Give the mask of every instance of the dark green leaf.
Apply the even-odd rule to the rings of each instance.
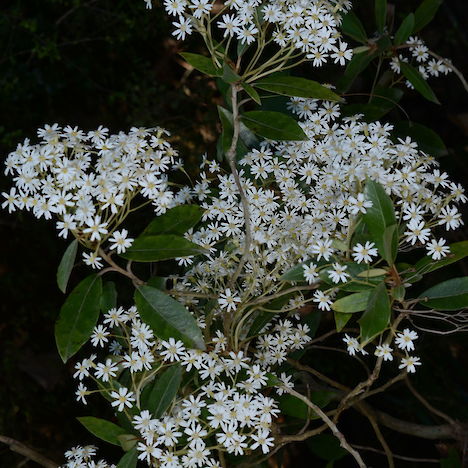
[[[110,281],[106,281],[103,285],[102,293],[100,303],[100,309],[102,313],[107,313],[111,309],[116,307],[117,303],[117,292],[116,287],[114,282]]]
[[[60,290],[65,293],[69,278],[75,262],[77,252],[78,244],[77,238],[70,243],[70,244],[67,248],[60,262],[57,272],[57,283]]]
[[[135,446],[134,448],[129,451],[122,457],[118,463],[116,468],[137,468],[138,452]]]
[[[190,241],[180,236],[169,234],[171,235],[151,235],[147,236],[143,235],[137,238],[129,249],[121,255],[125,259],[143,262],[152,262],[176,258],[179,257],[191,256],[206,253],[206,250]]]
[[[303,78],[281,75],[277,75],[261,79],[253,84],[255,87],[282,95],[326,100],[331,101],[342,101],[341,97],[328,88],[319,84],[318,82]]]
[[[363,345],[379,334],[387,328],[390,318],[391,310],[391,306],[385,283],[381,282],[371,293],[366,310],[358,322],[359,322],[361,331],[361,342]]]
[[[414,28],[415,21],[415,17],[413,13],[410,13],[403,21],[398,29],[395,34],[394,41],[393,41],[395,46],[401,45],[401,44],[405,43],[411,34]]]
[[[378,52],[364,51],[366,52],[355,53],[350,61],[347,66],[343,77],[338,80],[337,88],[342,92],[347,91],[351,86],[354,81],[361,72],[365,70],[370,63],[378,56]]]
[[[347,451],[340,447],[340,443],[337,438],[330,434],[319,434],[307,440],[307,445],[311,451],[313,453],[319,457],[327,461],[333,461],[338,460],[342,458],[347,455]]]
[[[418,273],[425,274],[443,267],[450,264],[454,263],[468,256],[468,241],[461,241],[461,242],[450,244],[450,252],[447,257],[437,261],[435,261],[427,255],[417,262],[414,267]]]
[[[396,123],[393,132],[395,136],[404,139],[408,136],[412,138],[418,145],[421,150],[435,157],[447,155],[448,153],[446,146],[440,136],[433,130],[421,124],[408,121],[401,121]]]
[[[163,214],[155,218],[145,229],[141,235],[160,235],[167,234],[182,235],[197,224],[201,219],[205,210],[197,205],[181,205],[170,209]]]
[[[447,311],[464,309],[468,307],[468,277],[461,277],[445,281],[434,286],[425,291],[419,296],[421,304],[429,308]]]
[[[190,65],[199,71],[205,74],[212,76],[221,76],[222,71],[215,66],[210,58],[197,54],[185,52],[180,54]]]
[[[123,435],[127,432],[126,430],[109,421],[102,419],[94,417],[89,416],[87,417],[81,417],[77,418],[80,423],[90,432],[97,437],[105,441],[115,445],[120,445],[118,438],[119,435]]]
[[[334,312],[335,325],[336,327],[337,332],[341,332],[351,318],[352,316],[351,314],[347,313]]]
[[[396,219],[392,201],[380,184],[371,180],[367,180],[365,190],[365,199],[372,201],[372,206],[368,208],[362,218],[368,229],[378,249],[381,256],[391,265],[395,259],[398,235],[396,227]]]
[[[126,452],[130,451],[137,444],[139,437],[134,434],[130,434],[126,433],[118,436],[117,437],[119,443],[123,450]]]
[[[153,287],[147,286],[139,286],[135,292],[134,298],[139,312],[143,321],[147,323],[152,329],[156,336],[162,339],[166,340],[171,337],[182,340],[187,346],[201,349],[205,349],[202,333],[195,319],[187,309],[181,304],[166,294]]]
[[[304,272],[304,265],[306,264],[300,264],[293,267],[286,272],[280,277],[280,281],[294,282],[298,282],[305,281]]]
[[[307,137],[298,123],[291,117],[280,112],[264,111],[249,111],[241,115],[241,121],[251,130],[261,136],[269,139],[282,141],[287,140],[306,140]]]
[[[424,0],[417,9],[415,13],[415,22],[413,30],[413,34],[420,30],[430,22],[431,22],[438,10],[443,1],[444,0]]]
[[[344,34],[349,36],[359,42],[363,43],[367,43],[367,35],[363,25],[359,19],[353,11],[349,11],[343,18],[341,28]]]
[[[364,291],[360,292],[354,293],[343,297],[334,302],[331,307],[336,312],[344,313],[348,313],[348,314],[365,310],[371,294],[371,291]]]
[[[93,274],[81,281],[74,289],[67,298],[60,311],[59,317],[55,326],[55,337],[59,354],[64,362],[74,355],[90,337],[97,322],[99,316],[100,300],[102,292],[102,280],[100,276]]]
[[[456,448],[452,446],[453,447],[450,447],[448,452],[448,456],[440,460],[440,468],[463,468],[462,462],[460,459],[460,457]]]
[[[148,396],[148,401],[143,404],[149,410],[155,418],[161,418],[176,396],[182,379],[182,369],[180,365],[176,364],[165,370],[161,375],[157,377]]]
[[[375,0],[375,16],[377,29],[379,33],[383,32],[385,27],[387,14],[387,0]]]
[[[240,81],[242,79],[241,78],[228,64],[224,63],[223,65],[223,69],[222,78],[226,83],[232,84]]]
[[[399,63],[400,67],[402,73],[420,94],[428,100],[439,105],[440,103],[433,91],[426,81],[417,69],[408,64],[404,62],[400,61]]]
[[[284,394],[278,398],[278,405],[282,413],[300,419],[314,419],[318,417],[313,412],[306,404],[306,403],[294,396],[289,394]],[[326,406],[330,402],[334,395],[334,392],[328,391],[312,391],[310,397],[311,401],[321,408]]]
[[[166,285],[167,279],[166,277],[162,277],[154,276],[155,277],[151,277],[147,282],[147,285],[153,287],[162,291],[166,291]]]
[[[245,91],[256,103],[260,105],[261,104],[261,100],[259,95],[257,91],[250,85],[246,83],[242,82],[241,85],[242,87]]]

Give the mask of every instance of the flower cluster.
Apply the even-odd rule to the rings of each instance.
[[[415,62],[418,70],[422,77],[427,80],[431,77],[438,77],[441,75],[446,75],[452,71],[449,59],[444,59],[432,54],[429,49],[421,38],[411,36],[406,43],[399,48],[401,53],[391,59],[390,67],[394,73],[401,74],[401,63]],[[406,79],[406,85],[413,90],[414,86]]]
[[[95,461],[94,459],[97,450],[95,446],[89,445],[85,446],[76,446],[65,452],[65,456],[68,462],[62,468],[115,468],[115,464],[109,464],[103,460]]]
[[[341,15],[350,8],[351,3],[347,1],[321,0],[304,1],[300,0],[285,1],[281,0],[266,1],[258,0],[237,0],[221,3],[210,0],[164,0],[164,7],[169,15],[175,17],[173,24],[175,28],[173,33],[177,38],[183,40],[194,31],[200,32],[209,47],[213,40],[210,36],[216,31],[228,47],[233,38],[246,45],[257,43],[260,48],[264,48],[267,43],[273,42],[283,50],[283,55],[293,59],[295,55],[305,55],[306,59],[312,61],[314,66],[321,66],[331,58],[337,63],[343,64],[351,58],[352,52],[341,38],[337,28],[341,21]]]
[[[177,153],[166,139],[168,132],[160,128],[147,129],[141,128],[132,128],[129,133],[108,134],[108,129],[102,127],[86,133],[76,127],[61,128],[55,124],[38,130],[38,136],[43,140],[34,146],[27,140],[6,158],[6,174],[12,174],[15,184],[9,193],[2,193],[6,199],[1,206],[11,212],[18,209],[30,210],[38,218],[51,219],[54,215],[58,220],[56,224],[60,236],[66,238],[70,233],[84,245],[94,251],[90,254],[85,253],[85,262],[95,267],[100,267],[98,249],[108,238],[111,242],[111,247],[121,253],[132,244],[126,230],[114,232],[132,209],[132,201],[138,194],[142,196],[142,204],[152,203],[156,213],[161,214],[168,208],[183,202],[184,193],[177,195],[169,188],[167,174],[170,169],[178,166]]]
[[[213,294],[220,299],[220,308],[239,317],[261,298],[265,301],[284,287],[282,275],[299,264],[303,264],[303,277],[312,285],[323,278],[320,271],[327,270],[327,291],[316,291],[313,300],[324,310],[330,310],[335,285],[352,279],[350,260],[345,254],[349,249],[355,264],[363,264],[363,268],[378,259],[377,250],[371,239],[353,242],[353,233],[360,216],[373,204],[364,197],[365,180],[371,179],[381,184],[394,201],[398,223],[402,224],[401,249],[406,250],[424,246],[435,261],[447,255],[450,250],[436,232],[437,228],[454,229],[463,224],[456,204],[466,202],[463,187],[447,179],[447,174],[439,170],[433,157],[418,150],[417,144],[408,138],[395,143],[391,138],[392,125],[362,122],[357,115],[339,120],[340,110],[338,104],[298,98],[292,100],[290,108],[302,118],[301,126],[309,139],[298,142],[263,142],[240,161],[240,175],[249,208],[250,239],[246,235],[246,224],[239,191],[232,174],[223,174],[217,164],[203,161],[201,178],[192,191],[205,210],[205,225],[190,235],[191,240],[211,250],[211,256],[194,264],[174,287],[180,291]],[[298,291],[294,304],[288,310],[298,309],[309,300]],[[245,267],[234,285],[232,279],[241,258],[245,258]],[[249,248],[248,256],[244,255],[246,241]],[[187,303],[196,304],[197,299],[190,299]]]
[[[204,351],[186,348],[182,342],[170,337],[167,341],[156,338],[150,328],[142,322],[135,307],[125,310],[121,308],[108,310],[102,323],[95,328],[91,341],[97,347],[109,346],[109,354],[102,363],[93,355],[76,364],[75,378],[80,379],[76,397],[85,403],[87,395],[97,390],[88,390],[84,383],[85,378],[94,380],[99,388],[98,392],[107,393],[115,410],[127,414],[140,437],[137,447],[140,459],[152,466],[171,467],[214,467],[219,466],[214,458],[213,449],[240,455],[259,448],[266,454],[273,444],[272,425],[279,412],[275,399],[262,393],[267,387],[276,386],[278,394],[282,394],[285,388],[292,388],[291,377],[283,373],[276,377],[272,367],[285,362],[288,351],[302,348],[310,339],[307,325],[294,326],[291,320],[281,320],[263,329],[258,336],[255,348],[249,352],[228,350],[226,336],[218,329]],[[147,393],[143,392],[163,371],[174,366],[181,366],[184,371],[183,385],[167,411],[157,417],[148,409]]]
[[[418,339],[418,334],[414,331],[406,328],[401,332],[396,333],[396,337],[394,340],[395,345],[401,350],[405,352],[405,356],[401,357],[399,369],[405,369],[409,373],[416,373],[416,366],[421,365],[420,358],[415,356],[410,356],[407,351],[414,351],[414,340]],[[360,344],[358,340],[345,334],[343,340],[346,344],[348,353],[352,356],[356,356],[357,351],[364,355],[368,354]],[[376,346],[374,354],[376,356],[383,359],[383,361],[393,361],[393,350],[388,342]]]

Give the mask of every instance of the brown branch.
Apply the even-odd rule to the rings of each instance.
[[[33,461],[46,468],[57,468],[60,466],[55,462],[46,457],[37,451],[18,441],[12,438],[6,436],[0,435],[0,442],[1,442],[9,446],[10,450],[24,456]]]
[[[411,462],[430,463],[440,463],[440,460],[436,459],[423,458],[419,458],[409,457],[401,455],[393,454],[393,458]],[[364,446],[353,444],[353,447],[360,450],[369,451],[380,454],[385,455],[385,452],[374,448],[369,446]]]
[[[322,411],[320,407],[315,404],[303,395],[290,388],[284,387],[284,391],[294,396],[302,401],[318,415],[322,420],[330,429],[335,437],[339,440],[340,446],[349,452],[353,457],[357,463],[360,468],[367,468],[363,461],[359,453],[347,442],[345,437],[339,430],[334,422]]]

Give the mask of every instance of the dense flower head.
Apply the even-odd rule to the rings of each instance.
[[[108,129],[100,127],[96,130],[88,132],[68,126],[63,128],[56,124],[38,129],[38,135],[41,139],[40,143],[32,145],[27,139],[6,157],[5,173],[12,175],[15,185],[9,193],[3,193],[5,200],[2,205],[11,212],[20,209],[30,210],[38,218],[57,219],[56,225],[60,236],[66,238],[70,233],[87,246],[95,249],[112,235],[112,249],[116,248],[120,253],[130,246],[132,240],[128,236],[128,231],[114,232],[117,227],[125,218],[131,208],[131,203],[138,194],[141,198],[140,202],[152,203],[156,213],[160,214],[181,202],[180,197],[169,188],[167,174],[177,164],[177,153],[166,139],[169,133],[160,128],[132,128],[129,133],[108,134]],[[87,263],[94,265],[100,259],[93,253],[84,258]]]
[[[165,11],[173,18],[174,36],[182,40],[196,31],[203,36],[209,47],[213,41],[212,34],[229,47],[230,40],[237,39],[242,45],[258,44],[261,48],[269,41],[284,50],[285,55],[302,54],[316,66],[321,66],[331,58],[336,63],[343,64],[352,57],[352,52],[337,29],[341,22],[341,16],[351,7],[351,2],[330,0],[271,0],[267,1],[257,0],[229,0],[221,3],[213,0],[164,0]]]
[[[142,322],[135,306],[127,310],[120,307],[109,310],[104,316],[103,323],[96,326],[95,335],[106,336],[109,354],[101,362],[95,354],[77,363],[75,376],[79,381],[77,399],[86,403],[85,397],[97,390],[88,390],[87,381],[94,380],[98,385],[98,391],[108,393],[112,406],[116,412],[130,411],[132,424],[141,436],[137,445],[139,458],[152,466],[166,466],[168,459],[172,460],[170,466],[189,468],[193,467],[216,466],[214,446],[219,450],[239,455],[258,449],[265,453],[269,452],[273,444],[272,427],[279,413],[278,403],[272,390],[276,387],[276,394],[281,395],[285,388],[292,388],[291,377],[284,373],[275,376],[275,368],[286,361],[287,354],[293,350],[302,349],[310,339],[307,326],[297,324],[295,319],[276,320],[260,331],[252,348],[238,351],[228,349],[227,340],[215,322],[214,331],[205,351],[187,348],[181,341],[171,337],[166,340],[157,338],[149,326]],[[147,408],[148,402],[143,389],[173,366],[182,367],[184,374],[184,384],[164,413],[156,416]],[[95,341],[93,346],[102,347],[102,343]]]

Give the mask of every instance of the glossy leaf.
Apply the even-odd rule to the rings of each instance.
[[[181,236],[168,234],[158,235],[141,236],[135,240],[130,248],[124,253],[120,255],[126,259],[141,262],[152,262],[176,258],[179,257],[191,256],[206,253],[206,250]]]
[[[386,22],[387,14],[387,0],[375,0],[375,16],[376,24],[378,32],[383,33]]]
[[[241,85],[244,90],[256,103],[260,105],[261,104],[261,100],[259,95],[257,91],[250,85],[246,83],[242,82]]]
[[[420,303],[426,307],[439,310],[452,311],[463,309],[468,307],[468,277],[461,277],[447,280],[434,286],[423,292],[420,296]]]
[[[299,97],[321,99],[331,101],[342,101],[342,98],[331,90],[315,81],[299,77],[286,76],[282,75],[277,75],[264,78],[252,84],[258,88],[285,96]]]
[[[377,51],[372,52],[369,50],[359,53],[355,53],[349,63],[348,63],[343,77],[338,80],[337,88],[342,92],[346,91],[350,88],[354,81],[361,72],[365,70],[368,66],[378,55]]]
[[[65,294],[70,275],[74,265],[76,257],[78,247],[78,243],[77,239],[74,239],[67,248],[60,262],[57,272],[57,283],[60,290]]]
[[[414,29],[415,21],[415,17],[413,13],[410,13],[403,21],[398,29],[395,34],[393,43],[396,46],[400,45],[406,42],[409,37]]]
[[[468,256],[468,240],[450,244],[450,253],[444,258],[435,262],[431,257],[427,255],[417,262],[414,266],[417,272],[425,274],[443,267],[450,264],[454,263]]]
[[[70,294],[61,308],[59,316],[55,326],[55,337],[58,350],[63,361],[65,362],[79,350],[83,344],[87,342],[91,335],[99,317],[100,301],[102,290],[102,280],[100,276],[93,274],[81,281]]]
[[[211,59],[202,55],[191,53],[185,52],[180,54],[192,67],[205,74],[212,76],[221,76],[222,70],[218,69],[213,63]]]
[[[447,155],[448,153],[446,146],[440,136],[433,130],[419,123],[408,121],[400,121],[395,124],[393,135],[404,139],[408,136],[415,141],[420,149],[428,154],[436,157]]]
[[[306,404],[306,403],[294,396],[289,394],[283,394],[278,399],[278,405],[282,413],[300,419],[314,419],[318,417],[315,414]],[[321,408],[326,406],[330,402],[334,395],[334,392],[330,391],[312,391],[310,397],[311,401]]]
[[[391,309],[390,301],[385,284],[382,282],[371,292],[365,312],[359,320],[361,335],[361,343],[364,344],[371,340],[387,328],[390,319]]]
[[[232,84],[240,81],[242,79],[241,78],[228,64],[224,63],[223,65],[222,78],[226,83]]]
[[[265,138],[282,141],[289,140],[306,140],[307,137],[298,123],[291,117],[285,114],[279,112],[265,111],[249,111],[241,115],[241,121],[251,130],[255,133]]]
[[[307,440],[307,445],[311,451],[313,453],[320,458],[330,462],[338,460],[342,458],[348,454],[348,452],[340,446],[340,441],[334,436],[330,434],[319,434],[308,439]]]
[[[431,22],[437,12],[439,8],[443,2],[443,0],[424,0],[417,9],[415,13],[415,25],[414,23],[413,33],[416,33],[429,23]]]
[[[380,184],[371,180],[367,180],[364,194],[366,199],[372,201],[372,206],[368,208],[362,218],[368,229],[378,249],[381,256],[391,265],[396,257],[397,250],[398,234],[396,227],[396,219],[392,201]]]
[[[300,264],[293,267],[287,271],[280,277],[280,281],[295,282],[305,281],[304,272],[304,265],[306,264]]]
[[[441,104],[437,98],[432,89],[424,78],[418,70],[412,66],[404,62],[400,61],[399,63],[400,67],[402,73],[420,94],[428,100],[437,104]]]
[[[97,437],[105,441],[115,445],[120,445],[119,441],[118,436],[125,434],[127,431],[124,429],[109,421],[99,418],[89,416],[87,417],[81,417],[77,418],[80,423],[90,432]]]
[[[136,468],[137,466],[138,458],[138,454],[139,454],[136,447],[135,447],[129,451],[122,457],[118,463],[116,468]]]
[[[155,218],[145,229],[141,235],[160,235],[167,234],[182,235],[197,224],[201,219],[205,210],[197,205],[182,205],[169,209],[163,214]]]
[[[139,437],[134,434],[130,434],[126,433],[117,436],[120,445],[125,452],[127,452],[134,448],[139,440]]]
[[[116,287],[114,282],[110,281],[106,281],[103,285],[102,293],[100,303],[100,309],[102,313],[107,313],[111,309],[116,307],[117,303],[117,292]]]
[[[330,307],[336,312],[345,313],[353,313],[366,310],[367,305],[372,291],[362,291],[345,296],[335,301]]]
[[[166,340],[172,337],[182,340],[187,346],[201,349],[205,349],[202,333],[195,319],[185,307],[173,298],[158,289],[148,286],[139,286],[135,292],[134,298],[139,313],[143,321],[151,327],[156,336],[162,339]]]
[[[341,332],[351,318],[353,314],[346,313],[334,312],[335,325],[336,329],[337,332]]]
[[[179,365],[173,365],[165,370],[164,372],[157,377],[148,396],[147,402],[145,402],[145,408],[151,412],[154,418],[160,418],[169,407],[176,396],[182,379],[182,367]]]
[[[367,35],[363,25],[360,20],[353,11],[349,11],[343,18],[341,28],[344,34],[349,36],[359,42],[363,43],[367,43]]]

